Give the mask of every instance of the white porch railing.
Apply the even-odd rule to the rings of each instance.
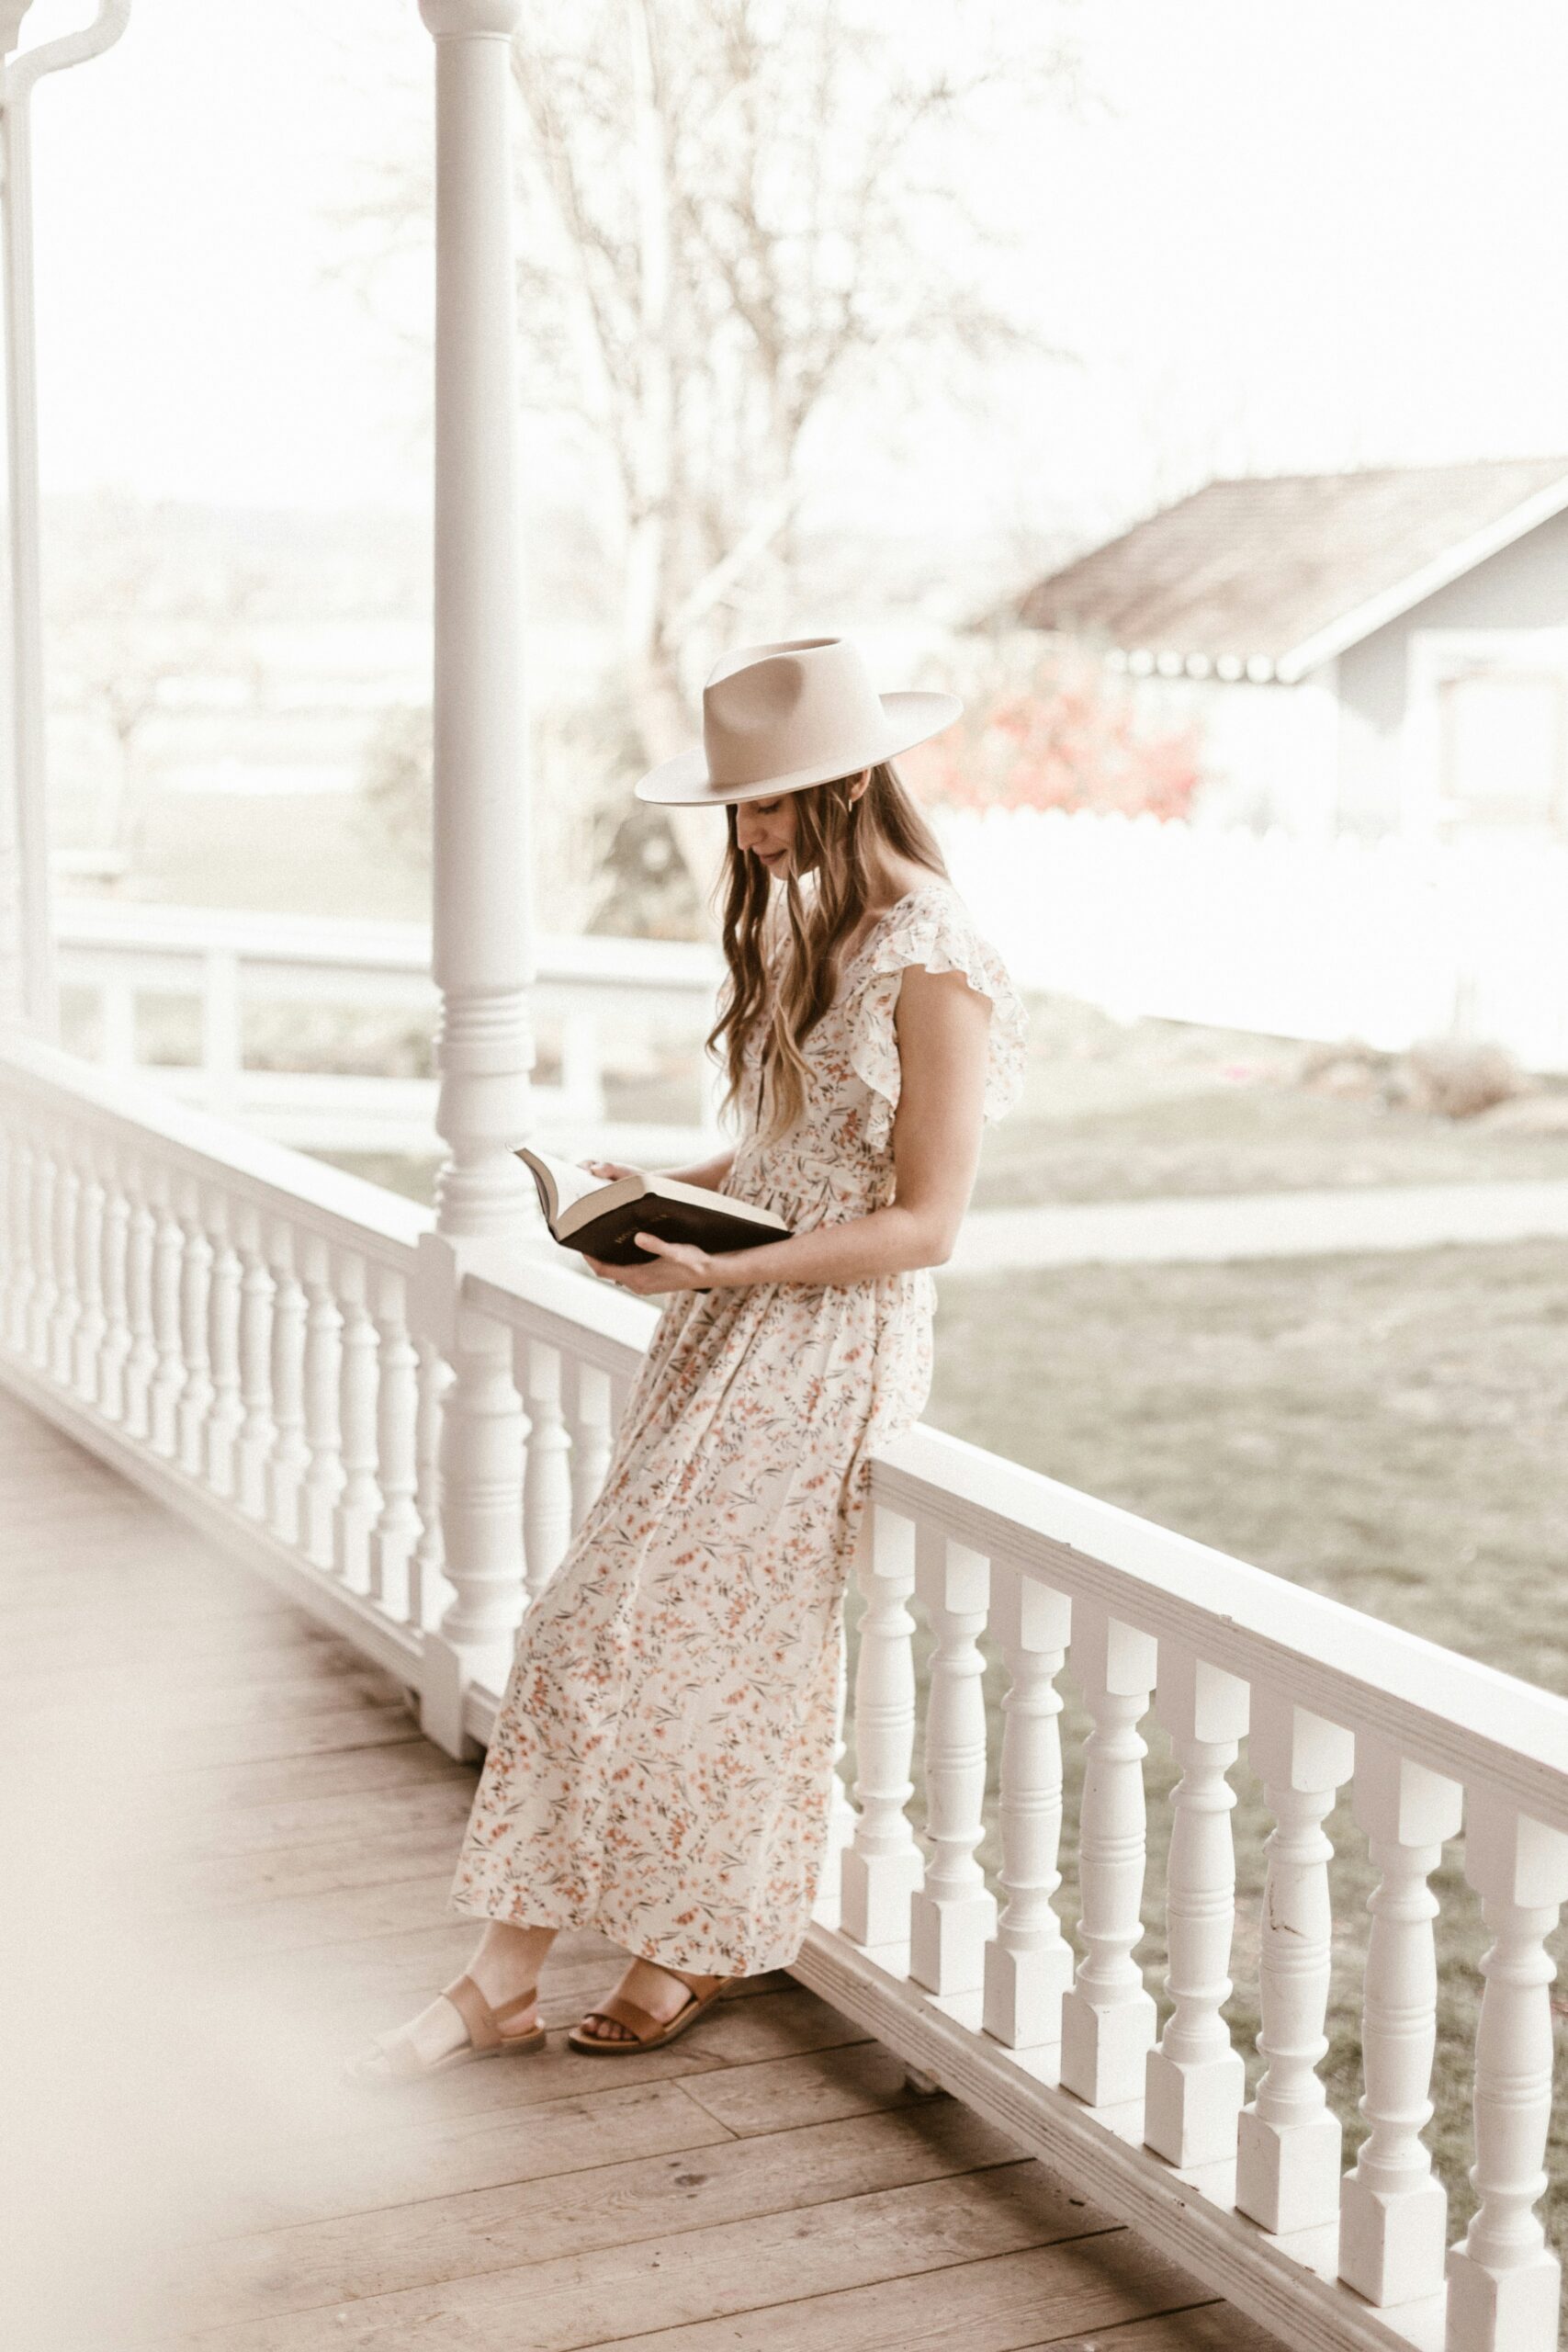
[[[1538,2215],[1552,2090],[1548,1940],[1568,1890],[1568,1704],[922,1426],[874,1460],[852,1710],[858,1807],[838,1788],[834,1864],[795,1973],[1238,2305],[1300,2348],[1419,2346],[1432,2352],[1551,2352],[1560,2282]],[[449,1292],[427,1216],[409,1204],[32,1043],[0,1051],[0,1374],[16,1393],[259,1570],[400,1679],[450,1748],[487,1738],[526,1594],[547,1584],[597,1487],[656,1310],[540,1260],[528,1241],[475,1243]],[[1434,1869],[1462,1826],[1465,1871],[1493,1937],[1472,2051],[1478,2207],[1461,2243],[1448,2247],[1447,2200],[1424,2144],[1437,2023]],[[1320,2075],[1334,1908],[1326,1815],[1347,1784],[1378,1873],[1362,1996],[1365,2142],[1350,2172]],[[1265,2069],[1250,2100],[1224,2018],[1234,1914],[1231,1774],[1243,1739],[1272,1814],[1257,1984]],[[1165,2027],[1136,1961],[1145,1868],[1143,1719],[1152,1704],[1178,1758],[1166,1895],[1172,2011]],[[1009,1678],[998,1785],[1003,1862],[994,1890],[977,1862],[988,1769],[979,1638],[995,1637]],[[1072,1676],[1091,1720],[1077,1817],[1065,1824],[1056,1677]],[[917,1702],[912,1598],[932,1640],[923,1736],[924,1838],[911,1827]],[[1064,1833],[1076,1849],[1082,1912],[1075,1951],[1053,1905]],[[461,1415],[446,1405],[446,1319],[476,1365]]]
[[[442,1153],[435,1120],[437,1080],[245,1066],[244,1031],[247,1010],[277,1004],[400,1011],[425,1035],[434,1029],[440,997],[431,977],[431,926],[425,922],[355,921],[67,898],[56,902],[54,930],[58,982],[91,1001],[89,1053],[107,1068],[148,1080],[184,1101],[305,1150]],[[559,1067],[556,1082],[535,1084],[530,1096],[542,1141],[590,1135],[598,1151],[651,1165],[711,1156],[717,1144],[713,1072],[701,1052],[719,972],[714,949],[700,943],[544,934],[530,1005]],[[606,1074],[644,1069],[661,1046],[690,1054],[695,1068],[689,1120],[616,1123],[606,1116]],[[185,1066],[140,1061],[140,1000],[155,995],[187,999],[197,1012],[197,1059]]]

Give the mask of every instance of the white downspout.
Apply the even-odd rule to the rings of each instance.
[[[40,581],[36,351],[33,290],[29,101],[34,85],[45,74],[99,54],[118,40],[129,24],[131,0],[101,0],[95,21],[79,31],[17,53],[17,43],[30,0],[0,0],[0,175],[3,178],[5,325],[6,363],[12,662],[12,768],[9,820],[0,813],[0,1028],[19,1025],[48,1043],[58,1043],[59,1027],[51,920]]]

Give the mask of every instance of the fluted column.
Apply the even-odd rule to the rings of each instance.
[[[435,1125],[449,1150],[435,1181],[435,1231],[423,1238],[412,1306],[413,1329],[439,1345],[454,1373],[446,1409],[468,1434],[442,1450],[441,1505],[446,1572],[457,1596],[425,1645],[422,1717],[425,1732],[455,1755],[468,1750],[464,1709],[469,1684],[497,1668],[496,1643],[522,1611],[522,1545],[516,1545],[516,1596],[500,1592],[492,1531],[521,1517],[521,1426],[515,1401],[506,1416],[508,1456],[488,1449],[482,1498],[461,1491],[474,1457],[469,1441],[511,1384],[497,1332],[460,1306],[468,1243],[532,1227],[531,1186],[510,1148],[531,1132],[529,1077],[535,1056],[526,1000],[535,972],[521,698],[518,408],[510,40],[521,18],[521,0],[420,0],[435,48],[435,246],[433,971],[443,999],[435,1051],[439,1082]]]

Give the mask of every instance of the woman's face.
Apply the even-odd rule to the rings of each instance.
[[[796,820],[794,795],[784,794],[770,799],[741,801],[737,805],[737,842],[739,852],[756,856],[772,875],[782,876],[788,868],[796,835]]]

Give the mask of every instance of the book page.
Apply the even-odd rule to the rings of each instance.
[[[590,1193],[604,1189],[605,1181],[576,1164],[529,1145],[525,1151],[547,1170],[555,1187],[558,1215]]]

